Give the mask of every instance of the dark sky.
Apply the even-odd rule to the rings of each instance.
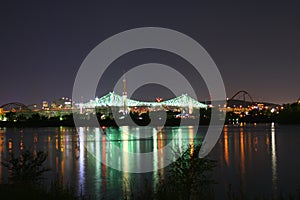
[[[122,4],[92,3],[75,3],[75,1],[48,1],[48,3],[36,1],[7,1],[1,3],[0,10],[0,65],[1,69],[0,104],[17,101],[27,104],[38,103],[45,99],[50,101],[63,96],[71,97],[73,84],[77,72],[83,60],[94,47],[107,38],[122,31],[133,28],[150,26],[170,28],[188,35],[200,43],[209,53],[216,63],[223,77],[228,97],[240,90],[247,90],[255,100],[259,100],[279,103],[296,101],[300,95],[299,89],[300,61],[300,7],[297,2],[254,1],[239,3],[202,3],[135,3],[131,1]],[[188,68],[183,61],[179,67],[180,61],[174,62],[175,57],[165,52],[149,51],[151,52],[135,52],[138,54],[124,56],[113,65],[107,73],[106,81],[117,78],[132,65],[145,63],[152,61],[173,64],[190,74]],[[157,96],[169,97],[165,88],[155,86],[148,86],[139,90],[137,97],[150,100]],[[106,82],[96,93],[100,96],[111,89]],[[201,100],[207,99],[207,92],[199,88],[196,93]]]

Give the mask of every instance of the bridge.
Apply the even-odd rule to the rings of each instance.
[[[15,112],[32,112],[32,110],[28,108],[29,107],[23,104],[24,103],[16,102],[11,102],[13,103],[8,103],[4,104],[1,106],[0,107],[0,113]]]
[[[161,102],[149,102],[133,100],[128,98],[126,100],[126,105],[129,107],[143,106],[148,107],[161,107],[165,106],[176,107],[184,107],[203,108],[207,108],[208,106],[202,103],[201,103],[187,95],[188,94],[184,94],[182,95],[172,99]],[[124,97],[117,94],[113,92],[111,92],[100,98],[96,98],[96,99],[86,103],[81,106],[84,108],[92,108],[106,106],[111,107],[115,106],[116,107],[123,107],[124,105]]]

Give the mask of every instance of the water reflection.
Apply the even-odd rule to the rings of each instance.
[[[5,148],[5,143],[4,130],[1,130],[0,128],[0,163],[4,162],[3,161],[3,156]],[[2,182],[2,178],[3,174],[2,176],[3,172],[1,165],[0,167],[0,185]]]
[[[240,139],[240,174],[241,188],[243,195],[245,192],[245,175],[246,169],[245,152],[245,140],[244,129],[242,125],[240,128],[240,135],[239,133]]]
[[[84,153],[85,149],[84,143],[85,139],[84,129],[81,127],[80,127],[78,132],[79,136],[79,156],[78,163],[79,167],[78,172],[79,177],[78,184],[78,192],[79,190],[81,194],[85,194],[84,188],[83,188],[85,181],[85,167],[84,160],[85,162],[85,157]]]
[[[267,195],[269,194],[278,195],[278,173],[277,158],[276,127],[274,123],[270,124],[256,125],[241,124],[237,126],[225,125],[223,130],[223,134],[218,144],[210,155],[219,160],[219,164],[217,172],[215,174],[216,180],[221,180],[221,184],[217,186],[222,192],[222,194],[228,192],[229,187],[233,188],[243,196],[249,195],[249,191],[255,191],[255,195],[250,193],[253,197],[259,194]]]
[[[55,128],[25,129],[21,130],[13,129],[0,130],[0,162],[9,157],[9,152],[17,153],[28,148],[35,154],[40,150],[48,152],[47,166],[52,170],[46,175],[49,181],[57,178],[66,185],[70,185],[76,188],[79,194],[92,195],[92,198],[111,198],[126,197],[134,186],[143,186],[146,177],[155,190],[159,181],[163,180],[167,172],[164,167],[164,153],[163,149],[168,143],[174,149],[199,143],[206,129],[202,127],[197,131],[193,126],[187,127],[145,128],[122,127],[118,129],[108,127],[105,136],[99,128],[83,127],[77,129],[63,127]],[[240,192],[259,191],[263,194],[267,191],[274,193],[278,192],[279,186],[278,153],[279,149],[277,139],[278,132],[275,124],[259,125],[254,126],[242,124],[238,126],[224,126],[223,134],[210,156],[218,161],[218,166],[216,179],[219,183],[216,190],[222,198],[229,183]],[[126,152],[154,152],[151,164],[155,172],[141,175],[122,172],[112,169],[99,161],[118,163],[120,170],[129,171],[134,168],[142,167],[144,163],[139,160],[130,160]],[[0,183],[6,182],[8,174],[7,170],[0,165]],[[112,150],[115,145],[122,150],[121,154]],[[152,137],[140,139],[136,135],[152,135]],[[192,148],[190,153],[194,153]]]
[[[227,125],[225,125],[223,130],[224,134],[224,155],[225,161],[227,166],[230,166],[229,149],[229,142],[228,133],[228,129]]]
[[[273,194],[276,195],[278,194],[277,187],[278,178],[277,173],[277,156],[276,145],[276,141],[275,126],[273,122],[271,125],[271,152],[272,170],[272,184]]]

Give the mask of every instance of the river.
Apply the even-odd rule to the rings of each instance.
[[[190,144],[198,144],[206,133],[207,127],[203,126],[196,128],[191,126],[155,128],[147,127],[124,127],[118,128],[106,128],[106,134],[102,134],[99,128],[85,127],[78,128],[60,127],[34,128],[1,128],[0,133],[0,161],[8,159],[11,152],[17,154],[24,149],[28,149],[35,153],[41,150],[49,153],[45,165],[51,169],[45,176],[47,186],[52,181],[58,179],[64,184],[75,188],[76,192],[91,198],[118,199],[124,197],[130,193],[142,190],[146,179],[155,188],[158,182],[165,177],[167,170],[164,166],[166,164],[161,151],[155,151],[151,156],[154,172],[142,173],[131,173],[119,171],[131,171],[137,168],[137,165],[143,165],[142,161],[137,158],[133,161],[128,158],[128,154],[122,152],[136,152],[144,153],[151,152],[155,149],[160,149],[166,145],[174,149],[184,149]],[[242,124],[238,125],[225,125],[220,138],[209,157],[217,161],[217,166],[213,172],[213,178],[218,182],[214,187],[215,199],[224,199],[228,194],[243,197],[269,196],[281,194],[296,193],[300,186],[299,176],[300,163],[297,158],[300,153],[300,126],[285,126],[274,124]],[[0,165],[0,184],[8,181],[8,170]],[[100,161],[112,163],[120,170],[113,169]],[[135,135],[153,136],[149,138],[136,138]],[[118,147],[121,152],[115,151],[112,147]]]

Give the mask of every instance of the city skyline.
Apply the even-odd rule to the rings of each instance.
[[[152,26],[170,28],[181,32],[193,38],[205,48],[214,60],[220,71],[224,81],[228,98],[240,90],[247,90],[256,101],[279,103],[287,103],[296,102],[300,95],[298,82],[300,58],[298,49],[300,42],[299,36],[300,32],[299,24],[300,16],[298,3],[283,4],[274,2],[270,3],[229,4],[225,3],[218,4],[208,3],[189,4],[163,3],[136,4],[132,3],[115,4],[101,3],[90,5],[76,3],[68,4],[64,2],[57,4],[52,2],[44,3],[23,3],[15,4],[7,2],[2,6],[1,17],[2,24],[0,52],[4,55],[0,61],[0,65],[3,73],[2,78],[0,104],[18,101],[28,105],[45,100],[53,100],[65,96],[72,97],[72,88],[76,74],[83,60],[94,47],[107,38],[125,30],[139,27]],[[193,85],[197,85],[196,92],[200,101],[209,99],[207,89],[200,75],[194,75],[190,65],[186,61],[166,52],[147,50],[128,53],[121,57],[113,63],[106,72],[106,76],[102,78],[96,96],[101,96],[112,90],[112,85],[127,71],[137,65],[152,62],[163,63],[175,68],[188,78]],[[174,97],[168,89],[157,85],[145,85],[133,94],[133,99],[144,100],[152,100],[158,96],[168,99]]]

